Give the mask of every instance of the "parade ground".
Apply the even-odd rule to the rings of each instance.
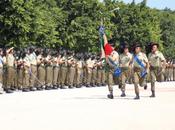
[[[145,91],[143,88],[140,88],[140,92],[141,100],[132,100],[135,96],[134,89],[133,85],[127,85],[126,97],[121,99],[120,95],[121,93],[117,86],[115,86],[115,97],[113,100],[105,98],[108,93],[107,87],[86,88],[74,89],[57,90],[41,91],[25,93],[21,92],[16,92],[12,94],[4,94],[0,95],[0,129],[3,130],[175,130],[175,82],[166,82],[162,83],[156,83],[156,98],[150,98],[150,84],[148,84],[148,90]]]

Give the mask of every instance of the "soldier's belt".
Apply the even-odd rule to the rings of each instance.
[[[150,66],[150,70],[156,70],[161,68],[162,67],[154,66]]]
[[[142,68],[136,67],[135,66],[133,70],[135,71],[133,72],[141,72],[142,70]]]
[[[127,67],[121,67],[122,73],[123,71],[127,71],[131,68]]]

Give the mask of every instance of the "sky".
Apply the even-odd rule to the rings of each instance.
[[[166,7],[171,8],[169,9],[175,10],[175,0],[147,0],[147,5],[152,8],[163,9]],[[133,1],[131,0],[122,0],[126,3],[130,3]],[[144,0],[135,0],[137,3],[142,1]]]

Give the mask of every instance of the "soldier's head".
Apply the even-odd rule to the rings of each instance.
[[[125,43],[122,43],[121,48],[121,52],[124,53],[128,53],[129,51],[129,46],[127,42],[123,42]]]
[[[141,45],[139,43],[135,43],[134,48],[134,53],[137,54],[140,52],[141,52]]]
[[[156,52],[158,50],[159,44],[154,42],[151,42],[151,50],[152,52]]]

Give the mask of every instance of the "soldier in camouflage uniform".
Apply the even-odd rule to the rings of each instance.
[[[131,52],[130,54],[129,51],[129,47],[126,43],[125,46],[123,48],[123,52],[120,56],[119,61],[122,72],[121,76],[119,78],[121,87],[121,91],[122,91],[121,97],[125,97],[126,96],[125,91],[126,84],[127,78],[128,78],[130,73],[130,69],[132,58]]]
[[[161,76],[161,74],[164,70],[165,66],[165,62],[166,62],[164,57],[162,53],[159,51],[158,50],[158,44],[156,43],[152,43],[151,46],[152,50],[150,54],[149,53],[148,58],[150,66],[151,82],[151,89],[152,95],[149,97],[155,97],[155,86],[156,78],[158,81],[162,81],[163,80]]]
[[[145,55],[142,51],[141,53],[141,45],[137,43],[136,43],[134,47],[134,51],[133,62],[133,68],[134,72],[133,79],[135,90],[136,97],[133,99],[137,100],[140,99],[139,90],[139,85],[142,86],[144,86],[145,76],[142,76],[142,72],[146,70],[147,74],[148,73],[149,65],[148,60],[146,54]],[[135,57],[137,57],[138,60],[143,64],[144,68],[139,63],[136,59]]]

